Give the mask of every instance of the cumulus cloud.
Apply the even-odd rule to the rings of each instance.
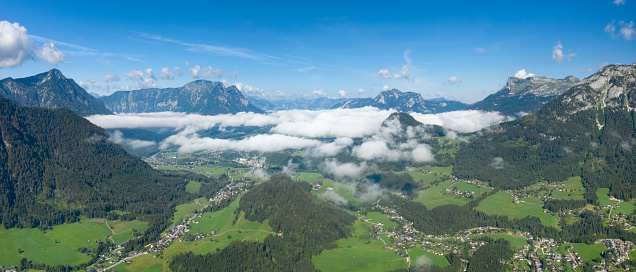
[[[525,79],[529,77],[534,77],[535,75],[536,74],[529,73],[524,69],[518,71],[517,72],[514,76],[517,78],[524,79]]]
[[[192,78],[199,78],[200,67],[201,66],[197,65],[193,67],[188,69],[188,71],[189,71]]]
[[[380,69],[377,73],[377,77],[381,78],[382,79],[400,79],[413,80],[412,76],[411,75],[410,68],[412,64],[412,60],[410,56],[411,51],[410,49],[406,49],[403,53],[403,57],[406,63],[402,67],[400,73],[393,73],[391,72],[387,69]]]
[[[490,164],[489,164],[492,168],[500,170],[505,168],[507,165],[503,158],[499,157],[494,157],[496,158],[493,158]]]
[[[459,79],[454,76],[453,76],[448,79],[448,83],[451,85],[457,85],[459,87],[462,81],[462,80]]]
[[[316,90],[314,89],[311,94],[313,95],[320,96],[326,96],[326,94],[325,91],[324,93],[322,89]]]
[[[245,84],[241,82],[239,82],[232,84],[240,91],[244,94],[246,95],[255,96],[265,96],[264,90],[250,85]],[[224,80],[221,81],[225,83],[224,84],[232,85],[228,82]]]
[[[331,174],[338,178],[357,178],[361,176],[365,172],[371,169],[365,161],[359,164],[353,163],[341,163],[336,159],[327,159],[323,162],[322,167],[326,173]]]
[[[343,90],[339,90],[338,93],[341,97],[345,97],[347,93],[345,93],[347,92]]]
[[[359,188],[355,195],[356,198],[363,202],[371,202],[376,201],[381,198],[389,191],[383,188],[379,184],[373,183],[360,183]]]
[[[560,41],[553,47],[552,56],[552,60],[562,64],[564,58],[565,59],[569,61],[577,56],[575,53],[564,54],[563,51],[563,46]]]
[[[163,66],[162,71],[159,75],[160,78],[170,80],[174,79],[174,73],[168,68]]]
[[[360,94],[361,94],[365,92],[365,90],[361,88],[360,88],[356,91]]]
[[[263,168],[253,168],[255,169],[251,169],[247,174],[247,176],[252,176],[264,181],[268,180],[270,176]]]
[[[514,120],[514,117],[511,117],[502,115],[498,112],[488,112],[473,110],[467,110],[463,111],[457,111],[434,114],[426,114],[412,113],[411,115],[417,120],[425,124],[435,124],[454,131],[464,133],[471,133],[502,122]]]
[[[620,36],[622,36],[624,40],[632,40],[635,32],[634,27],[634,23],[635,22],[631,21],[628,23],[626,23],[622,21],[620,21],[621,28],[620,31]]]
[[[119,81],[120,79],[118,75],[111,73],[104,75],[103,80],[105,82],[112,82]]]
[[[51,64],[57,64],[64,61],[66,56],[58,49],[54,46],[54,44],[49,42],[49,43],[44,44],[40,49],[38,49],[36,53],[38,57],[46,61]]]
[[[110,135],[109,141],[113,142],[114,143],[131,147],[133,149],[137,149],[151,147],[156,145],[156,142],[152,141],[148,141],[126,138],[124,137],[122,132],[118,130],[115,131],[115,132]]]
[[[145,74],[141,71],[132,69],[129,73],[123,73],[124,77],[128,78],[128,79],[137,81],[137,85],[136,87],[140,89],[147,88],[152,88],[156,87],[155,76],[154,78],[153,72],[151,68],[147,68],[146,70],[145,68]]]
[[[133,69],[128,73],[124,72],[123,75],[125,77],[130,78],[128,79],[133,79],[142,80],[144,77],[144,75],[142,71],[135,70]]]
[[[354,141],[351,138],[343,137],[342,138],[338,138],[334,140],[334,141],[330,143],[326,143],[319,146],[310,150],[309,155],[317,157],[332,157],[337,155],[343,151],[346,148],[353,145]]]
[[[223,77],[224,72],[222,71],[224,70],[217,69],[213,69],[210,65],[202,70],[202,76],[205,78],[211,78],[215,77],[219,78]]]
[[[390,89],[391,88],[387,85],[384,85],[382,88],[383,91],[386,91]]]
[[[7,21],[0,21],[0,68],[11,67],[20,65],[25,60],[28,58],[33,58],[35,46],[32,40],[30,39],[24,26],[20,26],[17,22],[13,24]]]
[[[317,140],[310,139],[277,134],[263,134],[250,137],[239,140],[219,139],[204,137],[200,137],[193,129],[187,129],[177,134],[166,138],[161,144],[161,148],[165,149],[171,146],[178,146],[179,152],[189,153],[206,150],[223,150],[227,149],[232,150],[266,152],[276,152],[288,149],[302,149],[316,146],[322,143]]]

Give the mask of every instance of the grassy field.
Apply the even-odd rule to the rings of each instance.
[[[458,196],[450,193],[446,193],[445,189],[452,185],[452,180],[448,180],[440,183],[436,186],[431,187],[418,193],[418,197],[414,200],[423,204],[429,209],[431,209],[437,206],[448,204],[464,205],[470,201],[470,199]]]
[[[413,247],[409,252],[409,256],[411,259],[411,266],[415,266],[427,264],[428,265],[436,265],[442,268],[449,265],[449,263],[446,257],[437,255],[429,252],[418,247]]]
[[[210,164],[197,167],[190,171],[204,174],[210,176],[219,176],[228,172],[228,168],[231,171],[249,171],[250,169],[235,163],[227,162],[229,163],[215,164]]]
[[[312,262],[316,268],[322,271],[388,271],[400,268],[407,268],[408,265],[405,258],[399,256],[392,250],[384,250],[384,243],[380,240],[373,239],[369,234],[372,230],[372,224],[357,221],[354,226],[354,233],[353,237],[337,240],[338,248],[321,252],[321,255],[312,257]]]
[[[337,194],[347,200],[348,204],[355,206],[361,205],[361,202],[354,197],[355,189],[346,184],[340,182],[336,182],[330,179],[326,178],[321,174],[317,173],[305,172],[299,172],[297,176],[293,177],[296,179],[300,179],[312,184],[318,181],[322,182],[323,188],[319,190],[313,191],[311,193],[324,200],[330,200],[330,198],[324,194],[328,191],[327,188],[329,187],[333,188],[333,192]]]
[[[172,166],[161,166],[157,168],[160,170],[176,171],[181,172],[187,172],[186,170]]]
[[[600,257],[600,253],[606,251],[607,249],[604,245],[600,243],[591,245],[588,245],[584,243],[573,243],[574,249],[569,251],[576,251],[580,255],[583,260],[589,261],[594,259],[598,257]]]
[[[429,173],[417,171],[402,171],[398,173],[405,173],[411,175],[414,181],[418,181],[424,184],[429,184],[441,177],[441,176],[433,174],[434,173]]]
[[[609,188],[598,188],[596,193],[600,205],[614,205],[618,203],[618,201],[613,200],[609,200]]]
[[[630,215],[636,208],[636,206],[631,202],[622,202],[618,205],[620,206],[617,208],[612,209],[612,214],[618,214],[622,213]]]
[[[398,224],[390,220],[384,215],[378,212],[369,212],[365,218],[371,219],[370,220],[370,222],[374,223],[381,222],[384,224],[384,228],[387,229],[394,228],[392,227],[398,226]]]
[[[525,238],[517,236],[512,235],[498,234],[492,234],[488,235],[478,235],[473,237],[477,238],[475,237],[480,237],[487,236],[494,239],[498,239],[502,238],[510,242],[514,250],[518,250],[519,249],[525,245],[528,244]]]
[[[271,227],[267,224],[267,220],[262,223],[254,222],[244,219],[244,212],[240,212],[237,221],[234,222],[235,215],[234,213],[238,208],[240,197],[239,197],[224,209],[211,213],[204,213],[202,217],[198,217],[192,221],[199,223],[190,223],[190,234],[195,234],[199,233],[208,234],[212,231],[216,231],[215,236],[211,236],[200,240],[194,241],[175,242],[164,251],[164,257],[172,256],[185,251],[191,251],[197,254],[204,254],[210,252],[215,252],[217,248],[221,249],[229,245],[232,241],[239,240],[257,240],[261,241],[269,235],[273,234]]]
[[[132,259],[132,263],[128,264],[123,263],[116,266],[113,269],[120,272],[124,272],[128,271],[135,272],[159,272],[163,271],[165,265],[167,269],[167,263],[165,259],[155,258],[150,254],[146,254]]]
[[[137,220],[129,221],[122,221],[116,220],[114,221],[109,221],[109,225],[113,231],[114,235],[111,237],[116,244],[122,243],[128,240],[133,238],[132,235],[133,229],[137,230],[137,232],[142,233],[148,228],[148,224],[149,223]]]
[[[186,191],[193,194],[198,192],[201,186],[201,183],[196,181],[190,181],[186,186]]]
[[[76,223],[54,226],[53,229],[44,233],[36,229],[18,229],[0,230],[0,261],[0,265],[8,266],[13,265],[18,265],[21,258],[25,257],[35,263],[43,263],[51,265],[59,265],[64,264],[75,265],[90,261],[90,256],[74,251],[80,247],[94,247],[97,240],[104,241],[111,232],[103,222],[100,224],[92,219],[90,220],[83,220]],[[19,248],[22,252],[17,252]]]
[[[201,204],[186,203],[178,206],[176,208],[177,211],[174,213],[173,224],[178,224],[181,220],[186,218],[192,214],[189,213],[195,210],[199,210],[205,206]]]
[[[509,193],[501,191],[488,197],[478,204],[477,210],[490,214],[494,214],[505,215],[511,218],[515,218],[520,219],[529,216],[534,216],[540,218],[543,224],[547,226],[556,226],[558,222],[559,218],[548,213],[543,213],[543,207],[531,201],[527,201],[530,203],[519,202],[521,203],[513,203],[511,194]]]
[[[475,192],[476,197],[482,196],[484,192],[485,193],[492,191],[492,188],[484,187],[478,187],[475,185],[470,183],[464,182],[459,182],[452,186],[452,188],[456,188],[457,190],[464,191],[470,191]]]

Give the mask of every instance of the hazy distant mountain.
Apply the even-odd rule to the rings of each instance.
[[[636,110],[636,64],[630,65],[609,65],[585,79],[578,85],[546,104],[537,112],[482,132],[456,154],[455,175],[464,178],[474,178],[489,182],[493,185],[504,188],[522,188],[538,181],[561,182],[572,176],[581,176],[583,185],[587,189],[586,198],[590,202],[596,199],[595,192],[597,188],[610,188],[611,194],[621,199],[631,199],[636,197]]]
[[[118,91],[109,96],[100,98],[108,108],[114,112],[121,113],[140,113],[169,111],[201,114],[208,115],[224,114],[242,112],[251,112],[262,113],[263,111],[250,103],[235,86],[226,87],[220,82],[213,82],[205,80],[197,80],[179,88],[167,88],[161,89],[155,88],[130,91]]]
[[[374,98],[352,99],[334,106],[333,108],[359,108],[367,106],[372,106],[381,109],[392,109],[405,112],[432,113],[438,113],[466,109],[470,105],[456,101],[450,101],[442,99],[425,100],[419,93],[409,92],[402,92],[396,89],[393,89],[384,91]]]
[[[303,97],[295,99],[268,99],[253,97],[247,97],[248,101],[254,105],[266,111],[290,110],[294,109],[305,110],[318,110],[331,109],[335,105],[341,103],[348,100],[344,98],[335,98],[321,97],[307,98]]]
[[[490,95],[483,100],[473,104],[470,109],[489,111],[498,111],[505,115],[514,116],[519,116],[535,112],[537,111],[546,103],[562,94],[570,88],[580,83],[580,80],[572,76],[569,76],[563,79],[554,79],[543,77],[529,77],[525,79],[514,77],[509,78],[505,87],[496,93]]]
[[[157,170],[152,169],[147,163],[128,153],[120,146],[111,142],[106,131],[67,109],[59,109],[53,110],[20,106],[0,96],[0,189],[0,223],[6,228],[47,228],[53,225],[78,221],[81,214],[90,217],[106,217],[106,212],[117,210],[130,212],[132,216],[152,220],[161,220],[172,217],[172,208],[189,196],[184,190],[188,181],[180,176],[168,176]]]
[[[68,108],[80,115],[86,116],[96,114],[113,114],[104,105],[101,101],[89,94],[74,81],[71,79],[67,79],[57,68],[34,76],[19,79],[7,78],[0,81],[0,95],[1,95],[23,106],[40,107],[52,109],[59,108]]]

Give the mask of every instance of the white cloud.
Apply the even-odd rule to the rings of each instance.
[[[250,137],[239,140],[219,139],[205,137],[201,138],[193,129],[187,129],[177,134],[166,138],[161,144],[162,150],[171,146],[179,146],[178,151],[188,153],[206,150],[222,150],[226,149],[244,151],[271,152],[275,152],[290,149],[302,149],[316,146],[322,143],[317,140],[309,139],[278,134],[263,134]]]
[[[388,69],[380,69],[377,74],[377,77],[386,79],[393,78],[393,76],[389,71]]]
[[[20,26],[17,22],[12,24],[7,21],[0,21],[0,68],[12,67],[20,65],[26,58],[33,58],[33,51],[35,46],[32,40],[30,39],[24,26]]]
[[[269,179],[270,175],[262,168],[257,168],[250,170],[247,174],[247,176],[253,176],[263,181],[265,181]]]
[[[174,74],[169,68],[165,67],[162,68],[162,73],[159,74],[159,77],[163,79],[167,79],[170,80],[174,79]]]
[[[434,114],[428,114],[410,113],[417,120],[425,124],[435,124],[454,131],[464,133],[471,133],[496,124],[507,121],[511,121],[515,117],[504,116],[497,112],[488,112],[473,110],[467,110],[463,111],[457,111]]]
[[[189,67],[189,61],[186,60],[185,63],[186,67]]]
[[[457,85],[459,87],[462,81],[462,80],[459,79],[454,76],[453,76],[448,79],[448,83],[451,85]]]
[[[181,68],[179,67],[174,67],[173,69],[174,73],[180,77],[183,75],[183,72]]]
[[[337,139],[330,143],[323,144],[315,148],[310,150],[309,155],[316,157],[332,157],[337,155],[343,151],[347,147],[353,145],[354,141],[351,138],[343,137]]]
[[[149,68],[145,69],[145,71],[148,79],[149,78],[156,79],[153,73],[153,70],[150,68]]]
[[[383,91],[385,91],[389,90],[390,87],[388,85],[384,85],[382,88]]]
[[[322,96],[326,96],[326,92],[325,94],[322,89],[316,90],[314,89],[311,94],[311,95]]]
[[[120,79],[118,75],[111,73],[104,75],[103,80],[105,82],[112,82],[119,81]]]
[[[228,76],[228,77],[235,78],[238,76],[239,72],[238,71],[234,71],[229,75]]]
[[[210,66],[207,66],[209,67],[203,69],[202,72],[202,76],[205,78],[214,78],[212,77],[222,78],[224,73],[224,71],[219,69],[214,69]]]
[[[614,0],[613,3],[613,4],[618,5],[625,5],[626,1],[627,0]]]
[[[89,86],[90,85],[85,82],[81,81],[77,81],[77,84],[84,89],[87,89]]]
[[[529,73],[524,69],[518,71],[517,72],[514,76],[517,78],[524,79],[525,79],[529,77],[534,77],[535,75],[536,74]]]
[[[620,32],[620,36],[622,36],[624,40],[632,40],[635,31],[634,28],[634,23],[635,22],[631,21],[628,23],[626,23],[622,21],[620,21],[621,27]]]
[[[564,58],[569,61],[571,61],[571,59],[576,57],[576,53],[564,54],[563,51],[563,47],[560,41],[553,48],[552,56],[552,60],[559,62],[557,63],[562,63]]]
[[[57,64],[64,61],[65,60],[65,56],[60,50],[55,47],[53,43],[46,43],[39,49],[38,49],[36,53],[38,57],[46,61],[51,64]]]
[[[250,85],[244,84],[242,82],[239,82],[232,84],[237,87],[237,89],[243,93],[243,94],[253,96],[265,96],[264,90]],[[231,85],[233,85],[228,82],[224,80],[223,79],[224,85],[226,82]]]
[[[489,165],[495,169],[499,170],[504,169],[507,165],[503,158],[499,157],[494,157]]]
[[[143,72],[136,70],[132,69],[129,73],[123,73],[123,76],[128,78],[131,79],[143,80],[144,76]]]
[[[136,149],[142,148],[151,147],[156,145],[156,142],[152,141],[146,141],[134,139],[125,138],[122,132],[118,130],[115,131],[115,132],[111,134],[109,140],[114,143],[131,147],[131,148]]]
[[[400,79],[413,80],[413,77],[411,75],[410,68],[412,64],[412,60],[410,56],[411,51],[410,49],[406,49],[403,53],[403,57],[406,63],[406,64],[403,65],[400,73],[393,73],[391,72],[387,69],[380,69],[377,74],[378,77],[384,79]]]
[[[346,206],[348,203],[347,199],[339,195],[334,191],[326,191],[323,193],[323,197],[327,200],[331,201],[335,204],[341,206]]]
[[[343,90],[339,90],[338,93],[341,97],[345,97],[347,93],[345,93],[347,92]]]
[[[356,91],[360,94],[361,94],[365,92],[365,90],[361,88],[360,88]]]
[[[484,53],[485,51],[485,49],[484,48],[476,47],[475,46],[474,50],[479,53]]]
[[[193,68],[189,68],[188,70],[190,73],[192,78],[199,78],[200,66],[198,65],[194,66]]]
[[[333,175],[339,178],[357,178],[363,175],[362,174],[370,169],[366,162],[362,162],[361,164],[351,163],[341,163],[336,159],[327,159],[323,162],[322,167],[325,172]]]

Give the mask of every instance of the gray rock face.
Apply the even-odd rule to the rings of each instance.
[[[58,69],[53,69],[48,72],[25,78],[16,79],[8,78],[0,81],[0,94],[22,106],[47,108],[51,109],[60,108],[67,108],[80,115],[85,116],[96,114],[113,114],[104,105],[101,101],[92,96],[71,79],[67,79]]]
[[[160,89],[156,88],[131,91],[118,91],[109,96],[100,98],[104,103],[108,109],[118,113],[136,113],[159,112],[167,111],[191,113],[206,115],[224,114],[242,112],[249,112],[262,113],[263,111],[251,104],[241,93],[235,86],[225,87],[219,82],[213,82],[205,80],[199,80],[187,84],[179,88],[168,88]]]
[[[496,93],[488,96],[484,100],[477,102],[470,107],[470,109],[489,111],[498,111],[505,115],[514,116],[520,116],[538,111],[543,105],[564,93],[573,86],[580,84],[580,80],[574,77],[570,76],[563,79],[554,79],[543,77],[529,77],[525,79],[510,77],[507,82],[506,86]]]

